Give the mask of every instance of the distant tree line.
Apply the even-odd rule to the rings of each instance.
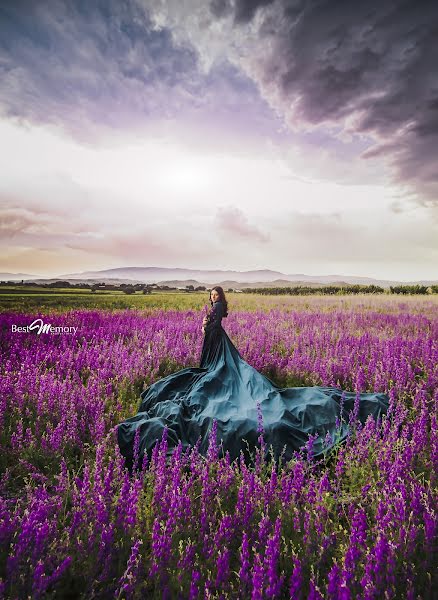
[[[396,294],[419,294],[438,293],[438,285],[427,286],[421,285],[405,285],[403,286],[390,286],[390,292]]]
[[[421,295],[438,293],[438,285],[427,286],[423,285],[405,285],[391,286],[386,290],[380,286],[352,284],[344,286],[335,286],[331,285],[310,287],[310,286],[245,288],[239,291],[246,293],[254,293],[266,295],[311,295],[315,294],[332,295],[363,294],[410,294]],[[86,283],[82,282],[74,283],[60,280],[48,283],[35,283],[22,280],[21,282],[11,281],[0,281],[0,285],[12,285],[22,287],[88,289],[92,292],[101,291],[122,291],[127,294],[132,294],[139,292],[146,294],[151,294],[153,290],[158,291],[181,291],[185,292],[206,291],[207,287],[189,285],[179,287],[164,285],[139,283],[133,284],[126,284]],[[237,291],[228,287],[228,292]]]
[[[153,290],[161,291],[166,290],[181,291],[186,292],[203,291],[207,290],[205,286],[197,286],[196,289],[193,285],[189,285],[179,288],[166,285],[150,284],[138,283],[134,284],[124,283],[119,284],[97,283],[86,283],[84,282],[72,283],[68,281],[60,280],[48,283],[40,283],[30,282],[22,280],[21,282],[15,281],[0,281],[0,286],[8,286],[32,288],[61,289],[61,288],[78,289],[88,289],[93,293],[100,291],[122,291],[127,294],[132,294],[141,291],[145,294],[151,294]]]
[[[310,295],[314,294],[331,295],[364,294],[382,294],[386,293],[395,294],[419,294],[438,293],[438,285],[426,286],[418,285],[390,286],[389,291],[377,285],[365,285],[354,284],[346,286],[329,286],[315,287],[305,286],[283,287],[255,288],[245,288],[241,290],[246,293],[254,293],[268,295],[279,295],[283,294],[292,295]]]
[[[314,294],[337,295],[351,294],[368,293],[373,294],[385,292],[384,288],[374,285],[365,286],[357,285],[352,285],[350,286],[324,286],[320,287],[300,286],[288,287],[254,288],[244,288],[242,291],[246,293],[254,293],[270,295],[279,295],[283,294],[294,295],[310,295]]]

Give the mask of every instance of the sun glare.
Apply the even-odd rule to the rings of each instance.
[[[204,166],[199,164],[192,164],[188,163],[173,166],[169,165],[160,173],[160,185],[172,191],[183,192],[192,192],[197,191],[207,186],[209,182],[208,174]]]

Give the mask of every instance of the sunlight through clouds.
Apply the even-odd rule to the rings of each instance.
[[[27,270],[28,251],[33,250],[32,264],[37,272],[63,272],[63,256],[72,267],[76,251],[79,263],[105,269],[107,255],[127,263],[219,269],[221,260],[244,269],[255,269],[262,265],[285,272],[327,273],[342,267],[343,273],[388,278],[397,272],[399,278],[433,277],[437,261],[438,219],[434,157],[438,148],[434,115],[435,102],[430,75],[429,42],[427,13],[414,15],[418,30],[410,29],[407,12],[400,8],[398,23],[390,31],[385,25],[389,7],[345,15],[344,37],[329,25],[340,15],[337,1],[331,14],[288,7],[281,1],[254,3],[146,1],[128,0],[123,9],[112,0],[104,11],[98,4],[58,3],[50,10],[45,4],[9,4],[0,23],[0,58],[5,69],[0,91],[0,134],[3,152],[0,168],[0,213],[4,270]],[[397,93],[417,63],[418,86],[400,102]],[[178,244],[177,252],[168,248],[174,238]],[[358,18],[368,24],[359,28]]]

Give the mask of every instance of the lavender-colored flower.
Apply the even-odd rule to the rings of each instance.
[[[134,592],[139,570],[140,560],[140,548],[143,543],[141,539],[137,539],[132,546],[130,555],[127,564],[126,569],[118,582],[118,587],[114,597],[118,598],[130,598]]]
[[[302,596],[303,578],[301,562],[297,556],[292,558],[293,567],[289,582],[289,590],[290,598],[292,599],[301,600]]]
[[[2,474],[0,478],[0,545],[4,549],[0,595],[11,597],[59,595],[72,578],[83,578],[91,595],[160,594],[169,597],[179,588],[181,597],[199,598],[223,594],[235,597],[325,595],[329,598],[432,597],[435,550],[437,529],[438,415],[438,318],[434,296],[422,299],[368,298],[348,298],[346,307],[336,298],[260,298],[261,311],[234,310],[227,319],[227,330],[249,363],[261,371],[273,369],[281,378],[293,377],[298,385],[335,385],[347,391],[382,391],[390,395],[390,416],[355,427],[357,401],[350,418],[343,408],[346,396],[343,392],[337,429],[351,428],[350,444],[341,446],[323,435],[324,447],[335,446],[323,468],[311,461],[315,439],[279,471],[266,466],[260,400],[257,407],[260,448],[255,469],[246,464],[243,455],[234,463],[220,461],[213,443],[208,462],[198,453],[199,445],[185,455],[180,447],[168,461],[166,429],[149,457],[141,457],[141,471],[129,478],[118,452],[115,425],[136,409],[138,391],[161,376],[162,370],[197,365],[202,342],[196,310],[74,311],[53,315],[53,324],[77,324],[79,334],[74,338],[13,335],[10,324],[29,315],[5,314],[0,317],[0,418],[2,441]],[[143,564],[133,545],[140,540],[147,545]],[[281,522],[281,536],[273,522],[277,515]],[[179,541],[191,539],[180,551]],[[122,565],[123,552],[132,557]],[[140,450],[137,436],[134,450]]]

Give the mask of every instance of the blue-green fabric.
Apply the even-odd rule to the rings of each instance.
[[[200,435],[199,453],[206,455],[208,448],[208,436],[214,420],[217,420],[217,443],[222,445],[221,455],[229,451],[231,460],[237,458],[242,449],[246,457],[257,446],[259,421],[257,406],[259,402],[263,420],[264,436],[268,452],[271,445],[277,461],[284,448],[282,461],[290,460],[295,452],[308,442],[309,434],[318,436],[313,444],[313,455],[318,456],[327,450],[327,432],[334,441],[344,440],[348,436],[350,411],[354,409],[356,392],[345,392],[335,387],[301,387],[281,388],[246,362],[232,343],[221,324],[223,305],[218,302],[213,305],[212,315],[206,327],[199,367],[185,368],[156,382],[142,392],[138,413],[118,426],[117,434],[119,446],[128,468],[132,469],[134,437],[136,430],[140,428],[139,451],[141,457],[145,451],[149,456],[157,440],[162,438],[163,428],[167,427],[168,455],[170,456],[181,439],[183,449],[195,445]],[[377,419],[388,411],[389,397],[382,393],[364,393],[359,396],[359,419],[363,424],[369,415]]]

